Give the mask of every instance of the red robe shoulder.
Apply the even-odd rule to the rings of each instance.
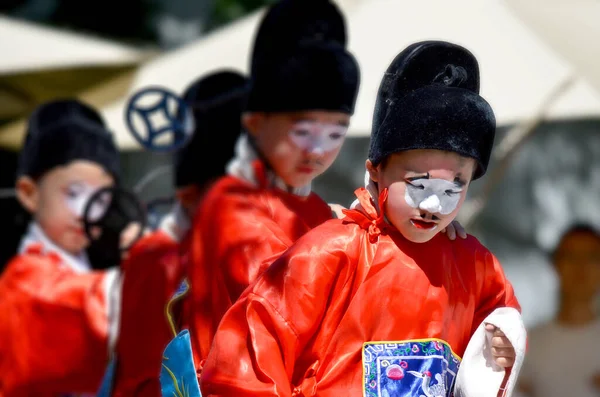
[[[10,261],[0,279],[0,369],[0,395],[4,397],[31,395],[40,396],[53,396],[69,392],[95,392],[99,386],[108,358],[108,332],[109,328],[107,288],[116,275],[115,271],[94,271],[86,273],[77,273],[66,266],[58,255],[51,253],[43,254],[40,246],[35,246],[28,251],[15,257]]]

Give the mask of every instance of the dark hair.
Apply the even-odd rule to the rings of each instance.
[[[552,259],[555,261],[558,250],[562,244],[565,239],[572,235],[577,234],[586,234],[591,235],[600,241],[600,231],[594,227],[589,224],[583,223],[576,223],[569,227],[561,236],[559,240],[551,254]]]
[[[567,237],[573,234],[590,234],[600,238],[600,231],[596,228],[588,224],[583,223],[579,223],[573,225],[562,234],[560,241],[561,242]]]

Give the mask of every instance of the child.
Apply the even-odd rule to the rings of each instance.
[[[589,225],[575,225],[564,233],[553,255],[552,260],[560,280],[560,305],[557,319],[553,322],[540,327],[530,333],[528,354],[520,381],[520,388],[528,397],[556,397],[561,396],[580,397],[597,396],[600,392],[600,346],[596,343],[600,330],[600,319],[598,313],[597,301],[600,291],[600,232]],[[560,349],[560,359],[555,361],[556,348]]]
[[[171,215],[166,217],[160,227],[180,240],[189,228],[199,202],[213,182],[224,175],[226,166],[234,156],[234,149],[241,132],[241,114],[246,102],[249,86],[248,78],[232,70],[219,70],[202,77],[187,88],[183,95],[184,101],[190,105],[195,121],[195,132],[190,142],[174,155],[175,173],[175,181],[177,201],[176,208]]]
[[[507,306],[519,308],[511,286],[494,256],[473,237],[452,242],[437,233],[452,222],[464,200],[471,180],[485,175],[495,135],[495,119],[491,108],[479,94],[479,74],[476,59],[464,48],[445,42],[423,42],[412,45],[398,55],[385,74],[378,95],[367,168],[371,181],[369,190],[357,189],[359,207],[345,212],[345,219],[331,220],[307,233],[270,266],[223,318],[202,373],[201,384],[203,396],[450,396],[458,366],[472,336],[489,314]],[[515,351],[501,331],[489,325],[495,366],[512,367]],[[498,395],[500,385],[482,385],[491,392],[475,396]]]
[[[16,187],[18,200],[33,218],[27,233],[22,239],[19,254],[10,261],[0,280],[0,393],[3,397],[20,396],[56,396],[74,392],[94,392],[98,386],[111,349],[117,338],[118,322],[119,273],[117,269],[92,271],[85,252],[89,244],[82,220],[84,208],[92,194],[101,188],[114,185],[119,178],[119,153],[98,112],[77,100],[58,100],[46,104],[37,109],[30,118],[25,143],[20,155]]]
[[[359,84],[359,72],[357,63],[344,47],[346,39],[343,19],[336,6],[328,1],[283,0],[271,7],[261,23],[253,50],[250,93],[243,124],[246,131],[238,143],[235,158],[228,168],[228,176],[221,178],[207,193],[193,221],[189,270],[190,292],[183,304],[182,326],[189,329],[197,370],[201,371],[203,359],[207,356],[214,334],[222,316],[243,291],[264,269],[270,258],[281,253],[308,230],[333,217],[330,207],[311,190],[311,181],[326,170],[333,163],[344,141],[350,117],[353,112]]]
[[[252,56],[252,86],[243,122],[246,132],[238,142],[236,156],[228,168],[228,175],[220,180],[210,189],[195,218],[191,238],[189,276],[191,288],[189,296],[183,303],[182,328],[189,328],[197,371],[201,371],[202,363],[209,351],[214,333],[223,315],[251,282],[267,267],[271,260],[283,252],[297,239],[312,228],[332,218],[332,208],[311,190],[311,181],[327,170],[337,156],[343,143],[358,92],[359,72],[355,59],[344,47],[346,40],[344,20],[336,6],[329,1],[311,2],[300,0],[283,0],[270,8],[259,27]]]
[[[145,237],[133,247],[129,258],[124,264],[124,287],[121,317],[121,338],[117,346],[118,363],[112,396],[160,396],[160,389],[158,378],[163,349],[176,332],[171,304],[165,319],[165,306],[183,277],[183,265],[179,253],[186,250],[188,229],[197,206],[206,191],[215,179],[225,174],[225,166],[233,156],[235,143],[241,131],[241,113],[248,93],[248,80],[239,73],[227,70],[218,70],[197,80],[186,89],[183,98],[193,111],[195,122],[195,132],[189,143],[175,154],[174,159],[177,203],[173,212],[164,218],[158,230]]]

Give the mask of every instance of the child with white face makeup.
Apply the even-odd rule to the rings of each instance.
[[[94,392],[99,384],[111,347],[117,339],[118,321],[119,273],[117,269],[93,271],[85,253],[90,243],[84,229],[84,211],[92,195],[100,189],[115,185],[119,176],[119,154],[99,114],[88,106],[75,100],[58,100],[40,106],[30,118],[25,142],[19,158],[19,171],[16,186],[18,200],[32,215],[32,222],[22,240],[18,255],[9,262],[0,279],[0,367],[2,374],[0,396],[34,395],[39,396],[63,396],[72,392]],[[93,203],[89,214],[98,218],[107,210],[111,198],[107,196]]]
[[[475,57],[467,50],[451,43],[431,41],[413,44],[399,54],[385,73],[377,98],[367,169],[367,186],[356,191],[358,202],[354,209],[345,211],[345,218],[324,222],[301,237],[264,272],[222,318],[199,383],[203,396],[381,396],[492,397],[512,395],[525,347],[525,334],[517,299],[496,258],[472,236],[454,241],[438,234],[452,222],[465,199],[470,182],[485,175],[495,136],[495,119],[491,107],[479,94],[479,69]]]
[[[283,0],[271,7],[258,30],[253,51],[251,71],[251,89],[242,122],[245,132],[237,143],[235,156],[227,168],[228,175],[218,180],[207,192],[199,207],[192,226],[189,256],[188,279],[191,287],[185,299],[179,328],[189,329],[196,368],[200,372],[221,316],[274,258],[310,229],[332,218],[330,206],[311,190],[311,181],[327,170],[336,158],[342,146],[354,107],[359,85],[359,69],[354,57],[345,49],[346,40],[344,21],[336,6],[329,1],[311,2],[300,0]]]

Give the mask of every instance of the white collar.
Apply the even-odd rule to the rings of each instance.
[[[252,164],[255,160],[259,159],[258,155],[252,146],[246,133],[243,133],[238,139],[235,149],[235,156],[228,164],[226,169],[228,174],[244,180],[254,185],[259,185]],[[290,189],[288,185],[272,171],[268,171],[267,173],[270,186],[275,187],[299,196],[305,197],[311,194],[311,185],[310,183],[302,187]]]
[[[77,256],[71,254],[62,249],[49,239],[40,226],[35,222],[31,222],[28,227],[27,231],[21,240],[19,248],[19,253],[23,253],[33,244],[41,244],[45,254],[46,253],[53,252],[59,255],[62,260],[69,268],[77,273],[85,273],[91,271],[91,266],[88,258],[85,252],[84,252]]]

